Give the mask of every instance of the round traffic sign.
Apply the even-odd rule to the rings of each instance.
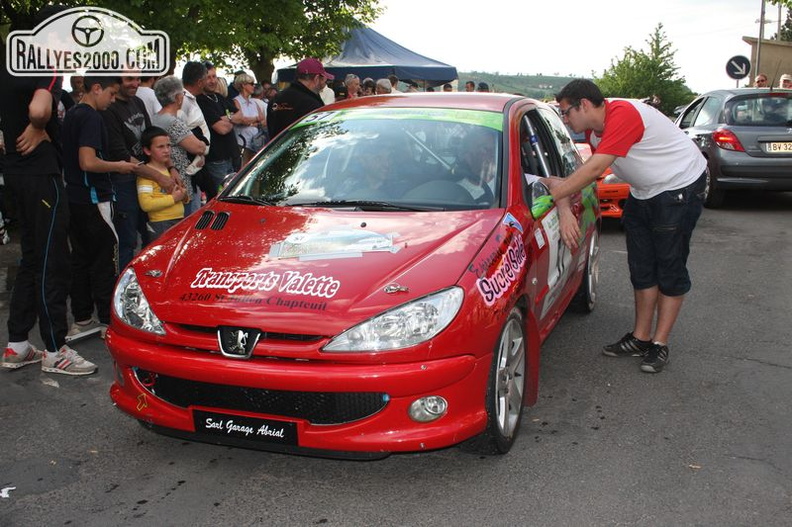
[[[744,56],[738,55],[729,59],[726,65],[726,71],[729,77],[736,80],[743,79],[749,75],[751,68],[750,60]]]

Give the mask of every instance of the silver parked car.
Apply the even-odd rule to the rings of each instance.
[[[675,123],[696,142],[708,161],[710,175],[707,181],[705,207],[714,208],[722,204],[725,191],[732,189],[755,189],[785,191],[792,191],[792,90],[752,88],[711,91],[698,97],[680,113]]]

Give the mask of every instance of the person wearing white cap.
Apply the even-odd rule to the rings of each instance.
[[[784,74],[780,77],[779,84],[779,88],[781,88],[792,89],[792,74]]]
[[[334,76],[327,72],[320,61],[315,58],[305,58],[297,64],[295,81],[291,83],[289,87],[278,93],[269,103],[267,113],[268,118],[267,123],[270,138],[274,138],[276,135],[303,116],[318,108],[322,107],[324,103],[319,94],[326,85],[327,80],[333,80]]]

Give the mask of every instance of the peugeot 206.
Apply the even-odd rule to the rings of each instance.
[[[528,98],[491,94],[397,94],[362,98],[327,106],[303,118],[270,142],[213,200],[146,248],[121,274],[114,292],[112,321],[106,339],[116,367],[111,396],[115,404],[146,427],[176,437],[258,449],[326,456],[376,458],[397,452],[424,451],[456,445],[487,454],[508,453],[517,436],[524,407],[537,403],[540,346],[571,304],[590,312],[596,301],[600,218],[594,184],[574,196],[571,207],[582,231],[578,246],[570,250],[561,242],[559,213],[549,196],[546,176],[566,177],[583,162],[558,115],[548,106]]]

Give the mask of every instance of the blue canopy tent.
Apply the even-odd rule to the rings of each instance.
[[[343,79],[348,73],[354,73],[362,79],[368,77],[375,79],[384,78],[393,73],[403,82],[413,81],[428,86],[438,86],[456,79],[458,75],[456,68],[418,54],[390,40],[368,27],[349,29],[349,38],[343,45],[340,54],[322,61],[326,70],[338,79]],[[278,83],[294,81],[296,64],[277,70]]]

